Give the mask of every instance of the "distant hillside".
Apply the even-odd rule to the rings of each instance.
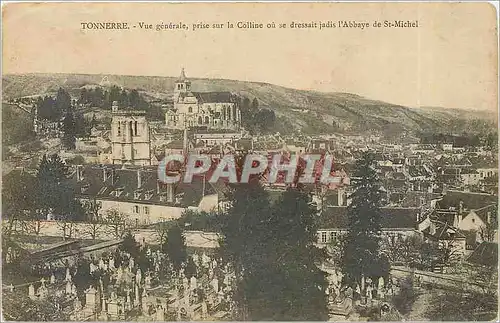
[[[220,79],[191,79],[194,91],[229,91],[247,96],[251,99],[255,97],[259,100],[260,106],[274,110],[278,118],[277,131],[289,133],[300,131],[307,133],[325,133],[334,131],[382,133],[388,135],[398,136],[403,132],[417,133],[431,131],[461,133],[482,131],[490,128],[495,130],[497,116],[487,112],[427,107],[427,108],[411,108],[368,99],[357,95],[344,93],[325,93],[292,89],[265,83],[249,82]],[[108,87],[114,84],[129,89],[137,88],[146,98],[156,98],[167,99],[172,97],[173,87],[176,77],[161,77],[75,74],[25,74],[23,75],[7,75],[2,77],[4,98],[8,98],[55,93],[59,87],[63,87],[76,97],[82,87],[97,86]]]

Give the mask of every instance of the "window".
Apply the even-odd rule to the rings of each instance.
[[[136,137],[138,132],[137,129],[138,123],[139,122],[135,121],[134,128],[135,135]]]
[[[146,206],[144,208],[144,214],[149,215],[149,208],[150,207]]]
[[[117,134],[119,136],[121,136],[121,123],[120,122],[118,123]]]
[[[133,213],[138,214],[139,212],[139,206],[135,205],[133,208]]]
[[[336,237],[336,233],[334,232],[330,232],[330,241],[334,241]]]
[[[322,232],[321,235],[321,241],[322,243],[326,243],[327,241],[327,232]]]
[[[189,107],[188,110],[189,113],[192,113],[192,107]]]

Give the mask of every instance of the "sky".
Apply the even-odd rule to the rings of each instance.
[[[213,4],[203,3],[176,4],[161,3],[43,3],[39,4],[8,4],[3,6],[3,50],[2,61],[4,74],[19,73],[72,73],[177,76],[183,66],[188,77],[217,78],[264,82],[295,88],[331,92],[347,92],[392,103],[415,107],[430,106],[496,111],[498,107],[498,78],[497,69],[498,55],[496,10],[492,5],[485,3],[268,3]],[[82,30],[81,22],[127,22],[131,30]],[[145,30],[138,27],[139,22],[155,25],[162,23],[186,23],[190,30]],[[320,22],[336,22],[338,28],[318,29],[291,29],[290,22]],[[251,29],[227,28],[227,22],[239,22],[274,23],[277,28]],[[373,22],[418,21],[419,28],[375,28]],[[338,20],[370,23],[368,28],[339,28]],[[225,28],[192,30],[192,23],[221,23]],[[286,23],[288,28],[279,28],[280,23]]]

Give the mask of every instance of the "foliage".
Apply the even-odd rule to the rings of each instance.
[[[131,257],[135,259],[139,258],[140,252],[140,247],[131,231],[127,231],[127,232],[123,238],[123,241],[119,248],[122,251],[129,253]]]
[[[101,232],[102,232],[104,224],[104,219],[101,218],[99,211],[102,207],[102,203],[98,201],[94,198],[94,199],[82,201],[82,206],[84,210],[85,215],[85,219],[87,224],[85,227],[85,233],[89,234],[94,241]]]
[[[185,228],[189,228],[190,230],[194,230],[214,232],[221,232],[222,227],[223,223],[222,215],[214,212],[209,212],[201,211],[201,212],[190,210],[185,210],[182,215],[177,221],[179,226]]]
[[[36,178],[27,172],[15,170],[3,176],[2,191],[2,214],[4,218],[24,219],[26,215],[31,213],[34,209],[36,205],[36,201],[34,197],[35,193],[35,186]]]
[[[79,155],[76,155],[76,156],[70,159],[66,159],[66,163],[72,165],[80,165],[85,164],[85,160],[83,156]]]
[[[496,291],[489,293],[482,293],[463,290],[457,291],[445,290],[447,291],[438,291],[433,296],[426,311],[426,316],[433,321],[491,321],[497,319],[498,303],[498,296]]]
[[[354,191],[350,196],[352,203],[347,207],[348,225],[348,230],[346,238],[346,243],[343,253],[341,266],[345,275],[344,282],[349,285],[361,284],[362,277],[370,276],[385,275],[382,271],[386,265],[380,255],[379,251],[381,211],[380,210],[382,197],[378,178],[374,166],[374,155],[370,152],[365,152],[360,159],[356,162],[351,182],[354,187]],[[379,265],[374,271],[374,264]]]
[[[26,293],[15,292],[15,294],[8,293],[3,295],[2,304],[2,318],[9,321],[69,321],[68,311],[64,304],[66,303],[64,297],[49,294],[47,298],[43,300],[33,300],[28,297]]]
[[[457,147],[471,147],[484,146],[493,149],[497,147],[498,143],[498,137],[496,131],[487,131],[487,130],[477,134],[464,133],[460,135],[456,135],[441,133],[437,133],[433,132],[429,133],[423,133],[419,134],[420,139],[421,143],[428,144],[452,144]]]
[[[252,101],[244,96],[240,98],[240,108],[242,116],[242,124],[250,133],[255,134],[259,132],[267,133],[271,132],[275,132],[276,115],[273,110],[263,108],[259,108],[259,103],[256,97]]]
[[[28,114],[21,110],[16,108],[13,104],[2,104],[2,142],[3,148],[9,145],[16,144],[22,142],[26,142],[35,139],[35,134],[33,130],[33,124],[32,117]],[[5,159],[5,156],[2,157]]]
[[[147,110],[150,106],[139,93],[136,89],[128,91],[117,86],[113,85],[109,90],[102,90],[102,88],[98,87],[88,89],[84,88],[81,90],[79,100],[78,98],[78,103],[102,108],[111,109],[112,103],[116,100],[120,107],[124,109],[130,108]]]
[[[383,248],[387,253],[389,260],[393,263],[403,263],[411,267],[415,267],[419,263],[421,263],[421,254],[423,242],[421,235],[409,235],[411,236],[406,236],[399,239],[393,239],[390,237],[384,237],[382,241]]]
[[[197,269],[196,265],[191,257],[188,257],[185,270],[185,276],[189,279],[192,277],[197,275]]]
[[[401,281],[401,286],[400,291],[397,295],[393,296],[392,301],[394,305],[401,314],[406,315],[411,311],[412,307],[418,296],[418,295],[414,289],[413,277],[409,276]]]
[[[311,200],[310,196],[298,188],[289,188],[274,206],[270,205],[267,193],[259,183],[257,177],[247,183],[232,186],[232,206],[225,217],[223,229],[224,238],[221,242],[224,258],[232,263],[235,269],[237,284],[234,299],[237,304],[238,311],[235,315],[237,319],[250,320],[323,320],[327,318],[325,294],[325,275],[315,266],[324,256],[314,245],[316,238],[316,230],[313,216],[316,210],[310,205]]]
[[[110,209],[106,211],[104,220],[110,229],[110,234],[116,239],[121,239],[126,232],[127,228],[126,215],[119,211],[115,209]]]
[[[178,271],[181,267],[187,260],[187,254],[185,242],[185,238],[181,227],[177,225],[173,225],[168,229],[167,234],[167,238],[161,247],[163,253],[168,256],[172,264],[175,271]]]

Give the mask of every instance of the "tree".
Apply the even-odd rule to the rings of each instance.
[[[161,246],[162,250],[164,254],[168,255],[171,262],[175,271],[180,270],[181,266],[186,262],[187,258],[187,254],[185,242],[185,238],[183,234],[182,229],[177,225],[173,225],[168,229],[166,242]]]
[[[393,263],[396,262],[400,262],[405,264],[411,267],[415,266],[421,262],[421,253],[423,242],[421,236],[417,235],[412,235],[399,239],[394,239],[390,237],[384,237],[382,240],[382,245],[388,256],[390,261]]]
[[[68,92],[64,89],[63,88],[59,88],[59,89],[56,96],[55,104],[55,108],[56,114],[61,115],[71,110],[72,101],[71,97]]]
[[[116,239],[121,239],[127,230],[127,225],[126,218],[125,214],[122,213],[115,209],[110,209],[106,211],[105,222],[109,228],[109,233]]]
[[[273,217],[266,227],[272,242],[270,249],[275,254],[271,254],[271,259],[274,263],[274,267],[278,268],[278,276],[272,278],[272,283],[266,288],[281,291],[281,297],[273,293],[276,298],[269,313],[274,313],[271,320],[290,320],[313,321],[328,320],[328,315],[325,292],[327,286],[325,274],[316,266],[325,261],[326,253],[315,246],[317,239],[316,233],[318,229],[315,220],[316,209],[313,205],[311,195],[300,186],[289,187],[273,207]]]
[[[139,245],[136,241],[135,238],[131,232],[132,231],[127,231],[127,232],[123,238],[123,241],[119,249],[130,254],[132,258],[136,259],[136,261],[139,257],[140,255],[140,249]]]
[[[36,205],[35,196],[35,186],[36,178],[27,172],[15,170],[4,176],[3,180],[2,199],[2,214],[4,219],[7,220],[7,224],[2,227],[4,236],[10,236],[19,221],[29,220],[34,213]]]
[[[488,219],[485,223],[484,225],[479,228],[479,234],[482,240],[483,241],[487,241],[491,242],[494,241],[498,227],[498,220],[497,216],[498,212],[498,206],[494,205],[490,211],[487,212],[490,212]]]
[[[63,130],[64,136],[63,134],[62,142],[65,148],[69,150],[75,149],[76,135],[76,126],[75,119],[73,113],[73,112],[68,110],[63,121]]]
[[[381,257],[379,251],[379,246],[381,227],[381,213],[382,197],[379,180],[374,167],[374,155],[370,152],[365,152],[356,163],[351,181],[354,187],[354,192],[350,195],[351,203],[347,208],[348,228],[345,247],[343,251],[341,267],[344,273],[344,283],[351,286],[358,284],[364,286],[364,278],[372,274],[372,267],[374,263],[381,263]]]
[[[251,320],[326,320],[328,316],[326,306],[325,291],[326,283],[324,275],[315,265],[324,260],[325,254],[316,249],[316,230],[314,218],[316,210],[311,201],[311,196],[299,187],[290,187],[273,207],[270,203],[268,194],[261,185],[259,177],[253,177],[247,182],[231,186],[231,198],[232,204],[224,218],[225,222],[222,228],[224,238],[221,242],[224,259],[233,265],[236,276],[236,284],[233,299],[237,305],[234,319]]]
[[[246,183],[242,183],[232,186],[231,195],[230,199],[232,204],[227,213],[222,230],[224,238],[221,242],[222,253],[226,261],[233,264],[236,276],[236,290],[233,298],[237,305],[237,312],[234,319],[243,320],[249,320],[257,316],[258,310],[249,304],[251,295],[246,293],[258,291],[251,290],[251,283],[255,274],[253,272],[259,264],[263,264],[265,260],[260,258],[263,254],[262,250],[268,245],[260,245],[268,242],[268,230],[262,230],[271,216],[271,208],[268,194],[262,187],[257,179],[253,179]],[[274,270],[264,276],[273,274]],[[269,314],[266,310],[265,315]]]
[[[38,168],[36,179],[36,201],[37,215],[34,217],[39,220],[45,218],[47,214],[52,213],[55,217],[61,221],[64,236],[66,236],[66,229],[68,229],[71,236],[71,224],[72,222],[83,218],[83,211],[79,202],[75,199],[75,195],[72,187],[69,182],[68,176],[69,172],[68,168],[62,161],[58,155],[53,155],[48,158],[44,155]]]
[[[189,279],[197,274],[197,269],[196,265],[191,257],[188,257],[188,259],[186,263],[185,274],[185,276]]]
[[[90,235],[93,240],[95,240],[99,234],[103,231],[104,221],[100,216],[99,211],[102,207],[102,203],[98,201],[95,198],[91,200],[86,200],[82,201],[82,206],[84,210],[86,217],[86,222],[87,222],[85,227],[84,232]]]
[[[167,238],[168,229],[170,228],[172,224],[169,222],[160,222],[155,225],[156,233],[158,238],[158,242],[160,246],[164,244],[166,242]]]

